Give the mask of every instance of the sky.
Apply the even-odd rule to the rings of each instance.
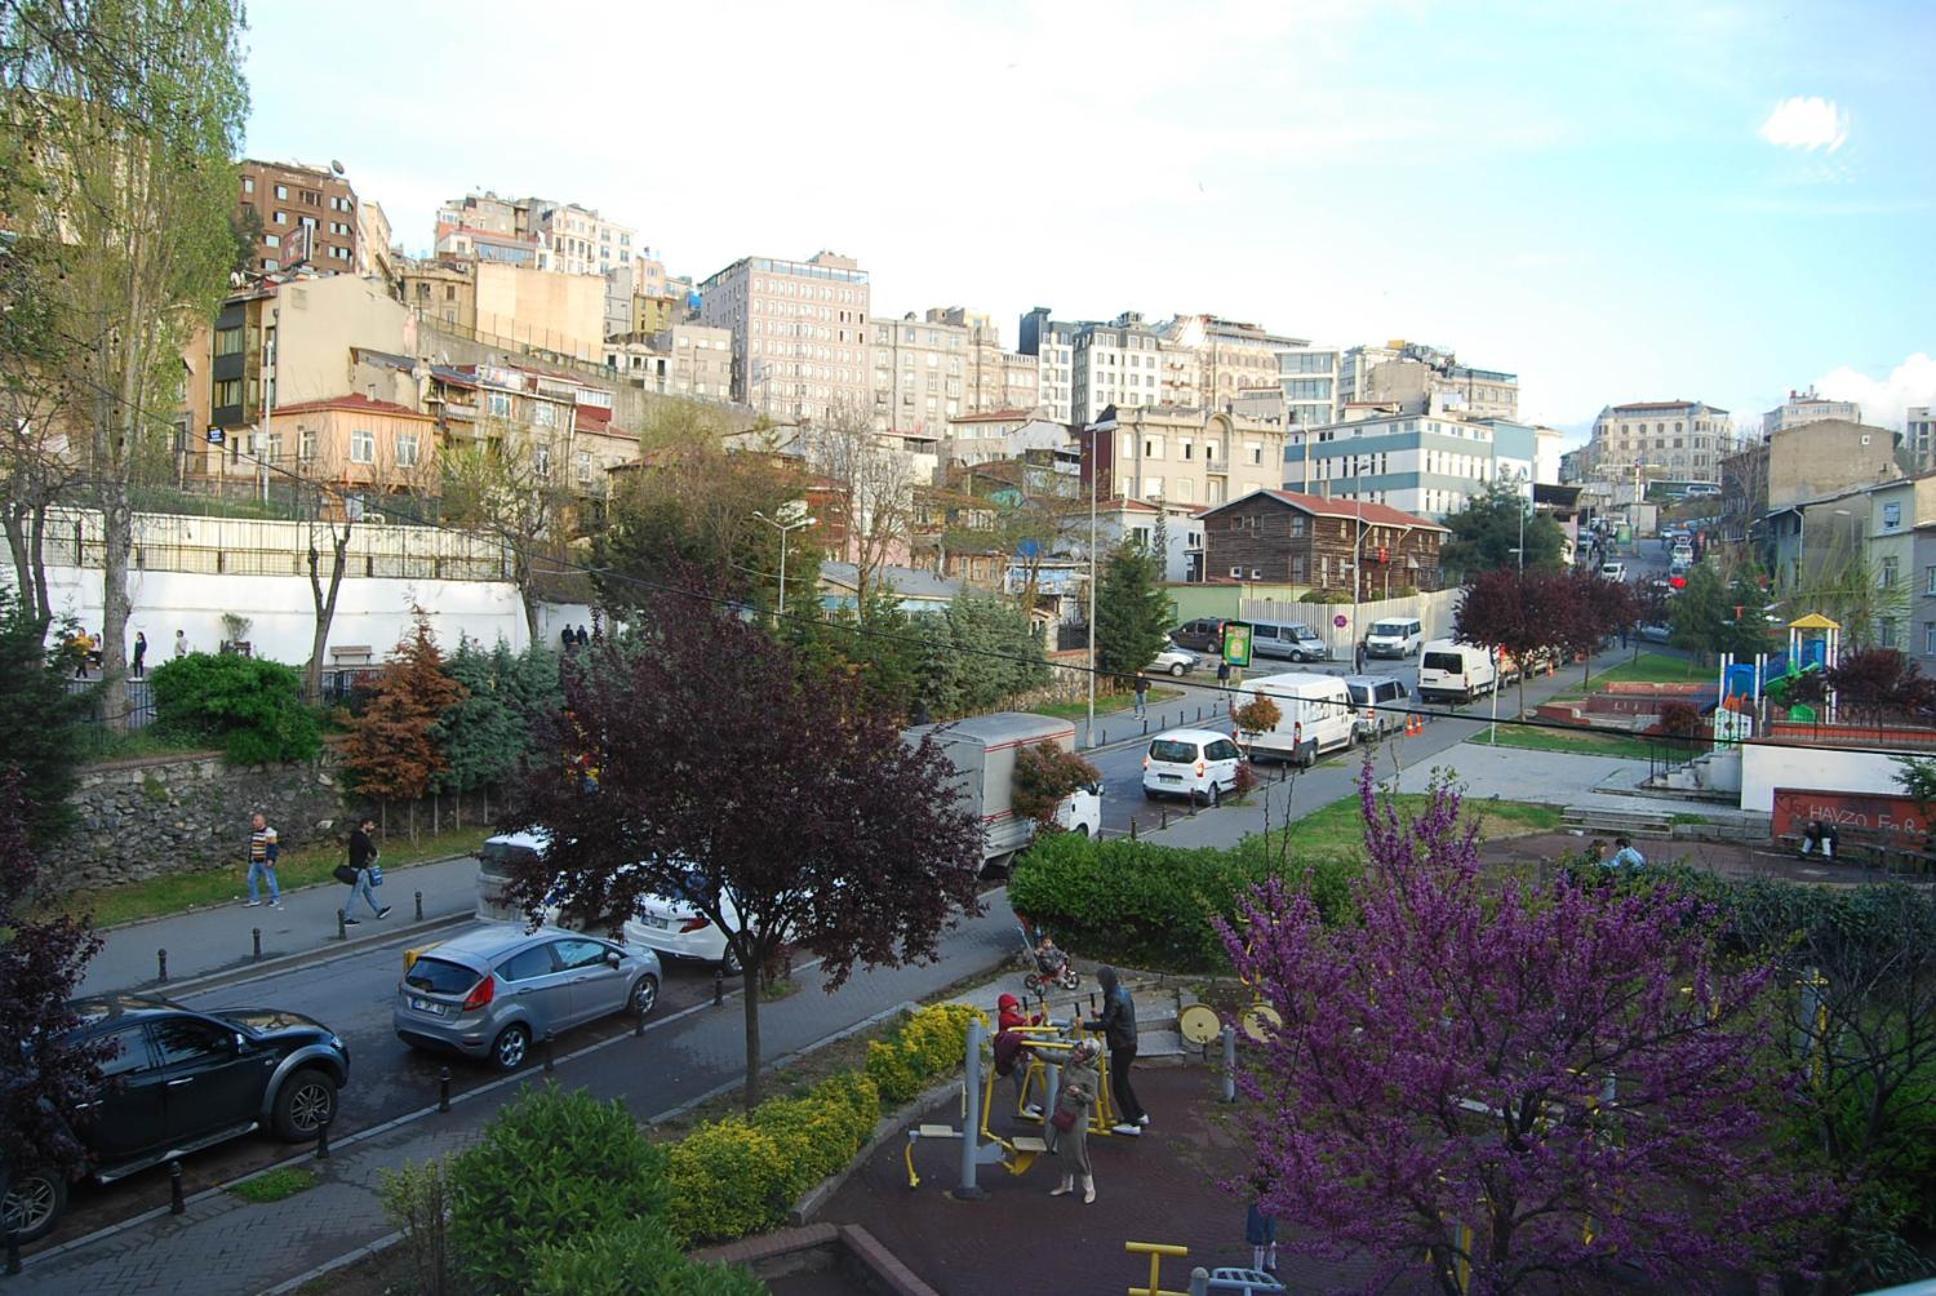
[[[249,8],[250,156],[343,162],[360,197],[381,202],[406,251],[428,251],[436,205],[476,189],[578,202],[635,227],[673,273],[703,278],[745,254],[800,258],[831,247],[869,269],[877,316],[956,304],[991,313],[1013,347],[1019,313],[1040,304],[1064,319],[1207,312],[1339,346],[1404,338],[1449,347],[1465,362],[1520,374],[1522,417],[1581,433],[1609,402],[1705,399],[1751,427],[1793,387],[1863,401],[1867,421],[1900,427],[1904,406],[1936,401],[1936,86],[1924,55],[1936,45],[1936,4],[1777,4],[1210,0],[1200,3],[926,0],[621,5],[600,0],[529,3],[336,0],[329,8],[262,0]]]

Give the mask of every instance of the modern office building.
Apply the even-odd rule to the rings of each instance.
[[[1286,441],[1283,489],[1304,494],[1366,500],[1436,520],[1457,512],[1496,479],[1520,485],[1530,499],[1538,455],[1538,436],[1532,426],[1505,419],[1468,419],[1449,414],[1434,416],[1356,406],[1350,421],[1314,428],[1292,428]]]
[[[1343,353],[1336,347],[1307,347],[1284,350],[1277,355],[1279,382],[1282,388],[1288,422],[1291,427],[1316,427],[1342,421],[1342,399],[1340,393],[1340,378]]]
[[[735,367],[732,396],[771,417],[807,421],[837,417],[870,419],[873,411],[873,357],[868,353],[869,276],[854,259],[826,250],[805,261],[745,256],[699,284],[699,322],[732,332]]]

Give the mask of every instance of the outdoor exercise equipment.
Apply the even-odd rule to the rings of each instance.
[[[1160,1287],[1161,1265],[1164,1258],[1188,1258],[1188,1246],[1127,1241],[1124,1248],[1129,1254],[1150,1257],[1147,1286],[1128,1287],[1128,1296],[1269,1296],[1289,1290],[1279,1279],[1265,1271],[1241,1267],[1219,1267],[1211,1271],[1199,1266],[1192,1270],[1188,1292],[1181,1292]]]

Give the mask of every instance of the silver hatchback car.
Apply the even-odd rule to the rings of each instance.
[[[410,954],[392,1012],[396,1035],[411,1047],[451,1050],[490,1061],[500,1070],[515,1071],[526,1059],[534,1042],[614,1012],[648,1015],[656,1003],[662,977],[659,959],[653,951],[554,927],[528,933],[520,924],[489,924]]]

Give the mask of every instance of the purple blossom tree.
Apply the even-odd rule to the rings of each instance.
[[[1686,1291],[1788,1245],[1813,1200],[1765,1147],[1759,1099],[1778,1091],[1760,1002],[1768,971],[1727,972],[1714,960],[1706,911],[1656,890],[1482,880],[1474,825],[1461,822],[1459,795],[1441,784],[1414,820],[1376,802],[1368,764],[1360,782],[1370,864],[1354,888],[1358,922],[1325,928],[1308,896],[1270,882],[1222,933],[1237,968],[1283,1021],[1238,1078],[1248,1103],[1238,1120],[1253,1146],[1266,1209],[1301,1226],[1290,1248],[1327,1259],[1363,1252],[1381,1261],[1376,1283],[1424,1266],[1444,1292],[1498,1293],[1583,1279],[1617,1262]]]

